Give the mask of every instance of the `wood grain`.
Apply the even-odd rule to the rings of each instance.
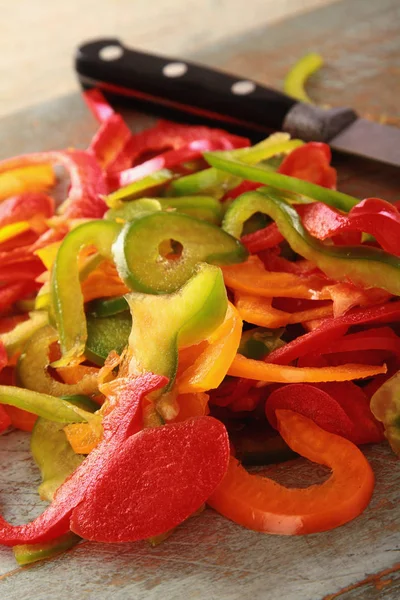
[[[146,543],[115,545],[83,543],[58,559],[19,570],[9,549],[0,548],[0,598],[6,600],[47,600],[51,598],[118,600],[164,599],[257,600],[334,600],[398,600],[400,592],[398,563],[400,555],[400,463],[386,446],[365,449],[378,479],[371,505],[360,518],[332,532],[296,538],[268,536],[245,530],[209,510],[183,524],[167,542],[152,550]],[[325,56],[327,66],[312,82],[309,93],[321,103],[353,105],[362,112],[383,112],[397,118],[400,79],[396,77],[400,62],[400,39],[396,31],[400,16],[399,0],[347,0],[332,6],[261,31],[243,40],[235,39],[229,44],[196,58],[279,87],[289,65],[306,50],[318,50]],[[33,150],[68,146],[86,147],[94,128],[94,124],[79,97],[73,95],[0,121],[1,156]],[[34,490],[39,478],[28,453],[28,435],[14,432],[0,437],[0,493],[2,512],[15,523],[30,520],[43,509]],[[398,170],[340,156],[337,160],[343,189],[360,197],[378,195],[392,199],[399,198]],[[292,483],[310,483],[323,474],[320,468],[296,460],[289,470]],[[131,112],[129,119],[134,128],[140,128],[151,122],[151,118]],[[282,480],[287,467],[278,467],[272,472]]]

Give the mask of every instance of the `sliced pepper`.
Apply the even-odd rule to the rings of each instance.
[[[45,326],[48,322],[48,314],[44,311],[34,311],[30,313],[29,318],[19,323],[11,330],[5,333],[0,334],[0,339],[6,349],[8,356],[12,357],[16,352],[21,350],[26,341],[37,331]]]
[[[332,316],[333,310],[331,303],[326,306],[317,307],[302,311],[296,311],[292,313],[277,309],[272,306],[272,299],[235,292],[235,305],[239,313],[243,320],[249,323],[260,326],[274,329],[285,326],[289,324],[300,323],[314,319]]]
[[[28,221],[39,216],[46,218],[51,217],[54,213],[55,203],[53,198],[44,193],[32,192],[25,192],[13,197],[9,198],[0,204],[0,227],[22,220]]]
[[[400,455],[400,372],[398,372],[381,386],[380,386],[371,399],[371,409],[376,419],[383,423],[385,430],[385,435],[389,442],[393,450],[396,454]]]
[[[112,221],[90,221],[71,231],[65,238],[60,247],[53,267],[51,284],[52,288],[52,301],[55,319],[59,336],[62,353],[62,359],[57,362],[57,366],[63,366],[76,359],[83,354],[87,337],[85,316],[83,306],[84,301],[80,285],[78,265],[78,254],[85,247],[94,245],[101,256],[112,260],[111,251],[112,244],[120,231],[120,226]]]
[[[303,489],[287,488],[268,478],[248,473],[232,456],[226,476],[208,501],[210,506],[228,518],[250,529],[267,533],[294,535],[320,532],[335,528],[357,517],[367,506],[371,498],[374,486],[374,477],[372,469],[364,456],[356,446],[343,438],[325,431],[303,416],[283,409],[276,411],[280,435],[290,447],[301,455],[318,464],[323,464],[331,468],[333,472],[324,483]]]
[[[329,293],[324,289],[327,285],[327,281],[321,277],[316,275],[312,275],[307,277],[292,273],[267,271],[261,260],[256,256],[250,256],[247,261],[237,265],[227,266],[223,267],[224,278],[226,285],[236,291],[242,292],[247,294],[269,298],[277,297],[284,298],[300,298],[318,300],[330,299]]]
[[[348,211],[360,201],[356,198],[335,190],[331,190],[321,186],[289,176],[273,172],[260,165],[248,165],[235,158],[233,159],[221,152],[215,152],[213,153],[205,153],[204,157],[210,165],[220,170],[247,180],[254,181],[285,190],[304,196],[313,201],[320,201],[344,211]]]
[[[176,210],[181,213],[216,224],[220,224],[222,217],[222,207],[218,200],[211,196],[182,196],[175,198],[141,199],[124,203],[119,208],[111,209],[106,214],[106,219],[113,219],[119,221],[130,221],[139,216],[142,208],[148,207],[148,212],[154,212],[157,210]]]
[[[321,55],[314,52],[310,52],[301,57],[291,68],[287,74],[284,81],[284,89],[285,93],[299,101],[308,103],[312,103],[312,101],[305,90],[305,84],[310,76],[312,75],[322,67],[323,63],[323,59]]]
[[[52,327],[46,326],[38,331],[28,340],[20,357],[17,367],[17,371],[19,382],[28,390],[32,390],[54,396],[61,396],[79,394],[92,395],[98,392],[98,383],[97,374],[87,374],[79,383],[69,385],[58,381],[52,377],[48,371],[49,363],[49,356],[51,345],[58,341],[58,334]]]
[[[145,195],[148,196],[158,191],[168,182],[174,178],[174,173],[167,169],[162,169],[149,175],[138,181],[132,183],[115,191],[107,196],[106,201],[107,205],[112,209],[116,209],[120,208],[124,201],[132,200],[136,198],[140,198]]]
[[[0,173],[6,175],[9,170],[12,177],[13,170],[28,168],[39,168],[46,169],[46,173],[52,173],[52,185],[56,179],[50,165],[61,164],[69,173],[71,182],[68,198],[60,208],[65,218],[98,218],[103,216],[106,208],[103,198],[107,192],[103,174],[97,160],[90,154],[84,151],[71,149],[66,151],[39,152],[12,158],[0,162]]]
[[[374,421],[369,405],[369,401],[361,389],[346,381],[343,388],[340,383],[332,385],[339,385],[336,395],[330,383],[317,386],[306,384],[291,384],[283,386],[276,390],[269,396],[265,405],[266,416],[273,427],[277,427],[275,411],[279,409],[288,409],[303,415],[310,419],[320,427],[331,433],[342,436],[357,445],[366,443],[379,442],[383,439],[382,432]],[[356,414],[354,414],[354,404],[357,404]],[[346,410],[350,407],[350,411]]]
[[[246,251],[239,241],[212,224],[178,213],[161,213],[157,212],[140,218],[125,226],[113,245],[113,256],[121,277],[129,288],[143,292],[154,294],[171,293],[180,288],[192,275],[196,264],[204,261],[216,264],[225,264],[241,262],[246,258]],[[181,255],[170,258],[161,254],[160,244],[171,239],[182,248]]]
[[[337,179],[337,170],[330,166],[332,156],[330,148],[327,144],[320,142],[310,142],[294,150],[287,156],[285,157],[278,170],[278,173],[291,176],[302,180],[317,184],[323,187],[331,189],[336,189]]]
[[[362,287],[379,287],[395,295],[400,294],[400,259],[379,249],[365,246],[345,247],[326,246],[308,234],[304,227],[298,214],[285,199],[284,194],[267,188],[262,188],[262,190],[246,194],[235,200],[226,213],[222,227],[228,232],[235,235],[239,232],[245,220],[256,212],[263,212],[274,219],[280,231],[293,250],[302,256],[311,261],[328,276],[335,280],[344,281],[350,281]]]
[[[288,364],[297,358],[313,352],[321,353],[327,344],[342,337],[351,326],[373,323],[388,323],[400,320],[400,302],[396,301],[382,305],[353,309],[341,317],[325,319],[318,327],[308,333],[298,337],[283,347],[275,350],[267,357],[267,361],[279,364]]]
[[[83,410],[76,407],[64,400],[52,396],[13,386],[0,385],[0,403],[17,407],[49,420],[56,422],[66,423],[71,422],[85,422],[90,418],[90,414]]]
[[[132,354],[129,369],[131,374],[136,375],[150,370],[161,375],[166,375],[169,379],[168,390],[173,385],[178,365],[178,347],[193,345],[205,339],[216,330],[223,321],[227,310],[227,299],[221,271],[217,267],[205,264],[197,265],[194,275],[180,290],[169,295],[151,295],[132,292],[126,296],[132,316],[132,329],[129,339],[129,344]]]
[[[376,198],[367,198],[352,208],[348,215],[344,215],[322,204],[317,203],[304,207],[302,217],[304,225],[311,235],[321,240],[334,237],[343,232],[361,232],[373,235],[383,249],[392,254],[400,255],[400,214],[397,208],[386,201]]]
[[[51,166],[44,164],[40,164],[20,166],[18,164],[7,169],[0,169],[0,201],[27,192],[40,192],[51,188],[55,183],[55,176]]]
[[[77,544],[82,539],[71,531],[56,539],[46,543],[32,544],[25,544],[14,546],[13,549],[14,555],[17,562],[20,566],[23,566],[54,557],[65,552]]]
[[[127,345],[132,326],[132,319],[129,311],[125,311],[112,316],[97,318],[90,316],[87,317],[87,330],[88,334],[85,351],[85,356],[92,362],[98,365],[102,366],[109,353],[114,350],[120,355]]]
[[[233,305],[229,303],[224,322],[220,326],[208,339],[209,344],[198,357],[179,377],[177,381],[177,387],[179,394],[202,392],[212,389],[217,388],[223,380],[237,352],[241,338],[242,330],[242,321],[237,311]]]
[[[322,382],[335,381],[346,381],[366,378],[386,372],[387,370],[385,365],[381,366],[358,364],[345,364],[334,367],[317,368],[313,367],[295,367],[272,364],[261,361],[246,358],[237,353],[227,373],[232,376],[246,378],[265,382],[290,383]]]

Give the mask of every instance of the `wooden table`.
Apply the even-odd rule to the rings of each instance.
[[[21,569],[17,568],[9,549],[0,548],[0,597],[5,600],[46,600],[52,598],[121,600],[129,598],[159,600],[185,598],[190,599],[317,600],[339,598],[343,600],[395,600],[400,597],[400,505],[400,461],[383,445],[365,449],[377,476],[376,489],[369,508],[359,519],[331,532],[299,538],[267,536],[242,529],[209,510],[183,524],[165,544],[152,550],[146,543],[107,545],[84,542],[63,556],[52,561]],[[321,50],[328,64],[310,85],[310,94],[321,103],[352,105],[362,112],[384,113],[398,119],[400,88],[400,47],[399,30],[400,6],[397,0],[380,0],[379,6],[372,0],[347,0],[212,50],[199,58],[206,62],[234,70],[246,77],[252,77],[278,87],[288,66],[306,50]],[[0,147],[2,156],[37,149],[73,145],[85,147],[94,129],[94,124],[78,96],[73,95],[0,121],[0,139],[8,142]],[[0,438],[0,494],[4,515],[15,523],[30,520],[43,509],[34,490],[39,478],[29,457],[27,435],[13,432]],[[378,195],[393,199],[399,197],[398,171],[384,166],[341,157],[339,166],[343,189],[360,197]],[[321,472],[300,460],[292,464],[290,475],[293,484],[316,481]],[[131,113],[130,120],[134,127],[142,127],[147,120]],[[282,467],[273,468],[274,473],[282,477]]]

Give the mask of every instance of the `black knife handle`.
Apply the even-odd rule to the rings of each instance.
[[[281,128],[286,114],[296,101],[284,94],[262,86],[253,81],[241,79],[226,73],[190,62],[145,53],[126,48],[118,39],[104,39],[86,43],[78,48],[75,65],[82,83],[97,85],[104,90],[154,102],[158,104],[168,104],[183,111],[216,118],[241,125],[253,125],[255,129],[275,130]]]
[[[127,48],[118,39],[110,38],[85,43],[79,47],[75,59],[75,66],[83,86],[95,86],[114,95],[130,97],[143,102],[165,106],[177,111],[257,131],[285,130],[302,139],[328,141],[356,118],[356,114],[350,109],[333,109],[329,111],[297,102],[285,94],[266,87],[252,80],[245,80],[227,73],[191,62],[154,55]]]

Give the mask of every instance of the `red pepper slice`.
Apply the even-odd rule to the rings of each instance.
[[[98,131],[93,138],[89,147],[88,152],[94,155],[98,162],[105,171],[112,172],[120,171],[129,168],[132,162],[126,148],[132,137],[131,131],[121,116],[115,113],[110,115],[108,119],[104,121]]]
[[[44,193],[34,192],[27,192],[8,199],[0,203],[0,227],[20,221],[28,221],[34,217],[43,216],[43,218],[49,218],[54,214],[55,204],[53,198]]]
[[[11,158],[0,162],[0,173],[16,168],[41,164],[61,164],[70,174],[70,187],[68,200],[62,205],[62,212],[68,218],[98,218],[102,217],[107,208],[103,198],[107,193],[103,172],[94,156],[85,151],[79,150],[69,150],[65,151],[57,151],[34,153]]]
[[[100,475],[111,456],[120,446],[124,440],[140,430],[142,425],[141,404],[143,397],[152,391],[166,385],[165,378],[148,373],[133,380],[127,381],[125,386],[121,388],[118,405],[103,419],[104,436],[102,441],[88,456],[69,479],[58,489],[53,501],[41,515],[29,524],[18,526],[12,526],[0,516],[0,543],[11,546],[22,543],[32,543],[51,540],[69,531],[69,522],[72,510],[83,501],[88,490]]]
[[[164,120],[160,120],[154,127],[139,133],[134,136],[129,144],[129,153],[133,164],[138,164],[141,156],[147,156],[151,153],[155,155],[170,149],[176,150],[196,140],[207,140],[215,143],[219,145],[219,149],[226,150],[230,150],[236,148],[247,147],[250,143],[248,139],[231,134],[222,130],[203,126],[193,126],[174,123]]]
[[[38,289],[39,285],[32,281],[16,281],[18,282],[8,284],[0,287],[0,314],[3,313],[13,305],[16,301],[21,300],[25,298],[34,291]]]
[[[313,462],[329,466],[333,471],[331,476],[321,485],[314,485],[304,489],[287,488],[268,478],[249,473],[232,457],[226,476],[208,501],[209,505],[226,517],[250,529],[267,533],[295,535],[325,531],[344,524],[361,514],[368,504],[372,495],[374,484],[374,477],[372,469],[364,456],[356,446],[347,440],[324,430],[302,415],[283,409],[276,411],[280,434],[292,449]]]
[[[265,405],[265,413],[272,427],[277,428],[277,423],[275,413],[276,409],[289,409],[301,414],[315,422],[322,429],[343,437],[358,445],[366,443],[379,442],[384,439],[383,430],[373,416],[369,406],[369,401],[362,389],[352,382],[334,382],[311,385],[307,384],[292,384],[286,385],[272,392]]]
[[[107,121],[111,116],[115,114],[114,110],[108,102],[101,91],[96,88],[92,88],[83,92],[83,97],[92,113],[95,118],[101,123]]]
[[[71,530],[86,539],[102,542],[136,541],[159,535],[178,525],[201,507],[220,482],[226,472],[229,459],[229,441],[224,425],[213,417],[201,416],[178,423],[150,429],[146,429],[131,437],[105,462],[100,478],[88,488],[85,500],[73,510],[71,518]],[[112,510],[104,510],[108,505]]]
[[[400,255],[400,213],[396,207],[385,201],[378,198],[367,198],[352,208],[349,213],[345,215],[322,203],[315,203],[303,206],[300,210],[303,223],[310,234],[321,240],[332,238],[341,243],[360,243],[360,233],[364,232],[373,235],[384,250],[395,255]],[[351,233],[353,238],[348,238]],[[346,237],[343,233],[347,232]]]
[[[195,160],[201,157],[203,152],[214,150],[221,150],[221,143],[213,140],[203,139],[196,139],[177,149],[168,150],[132,168],[109,177],[109,185],[112,190],[122,187],[139,180],[161,169],[170,169],[183,163]]]
[[[224,199],[234,199],[243,194],[247,192],[253,191],[264,185],[264,184],[256,182],[245,180],[237,186],[231,190],[227,192],[227,193]]]
[[[261,251],[269,249],[281,243],[284,239],[276,224],[272,223],[265,228],[244,236],[240,240],[246,247],[250,253],[255,254]]]
[[[278,170],[279,173],[287,175],[326,187],[330,189],[336,189],[337,177],[336,170],[330,166],[331,158],[331,153],[330,148],[327,144],[319,142],[310,142],[294,150],[285,157]]]
[[[104,435],[102,441],[58,490],[51,505],[36,519],[27,525],[13,526],[0,517],[0,542],[7,545],[48,541],[66,532],[70,527],[90,539],[106,541],[132,541],[159,534],[178,524],[201,506],[221,480],[226,471],[229,458],[229,439],[222,423],[210,417],[199,417],[177,424],[140,431],[142,424],[142,400],[147,394],[166,385],[166,378],[148,373],[133,380],[125,380],[124,387],[119,380],[119,402],[103,420]],[[191,486],[196,479],[196,490]],[[190,486],[192,493],[186,494]]]
[[[282,347],[275,350],[268,355],[265,361],[279,364],[288,364],[301,356],[311,353],[321,353],[327,344],[343,336],[350,326],[374,323],[388,323],[400,320],[400,300],[382,305],[358,308],[350,311],[341,317],[325,319],[316,329],[299,337]]]

